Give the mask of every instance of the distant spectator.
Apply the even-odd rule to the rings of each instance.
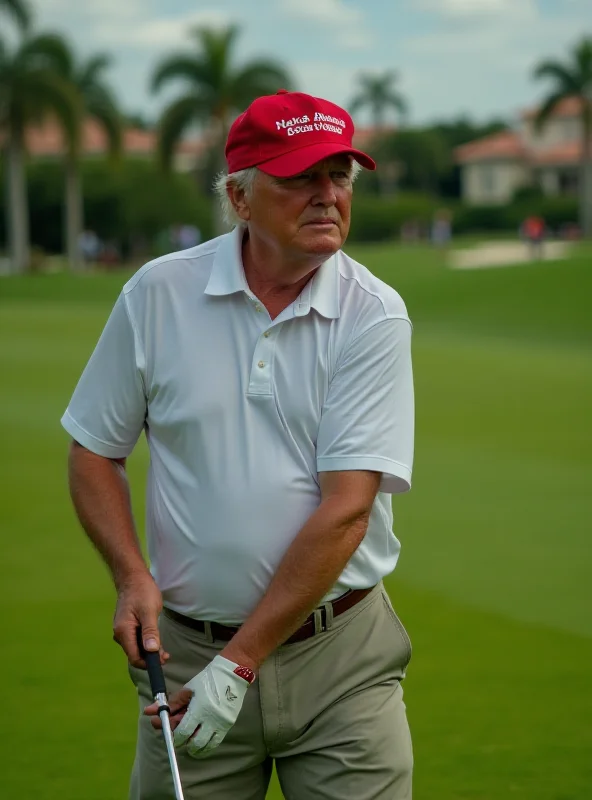
[[[559,231],[559,235],[561,239],[569,241],[578,241],[581,237],[581,231],[579,227],[576,223],[570,222],[572,223],[566,223],[561,226]]]
[[[118,245],[115,241],[111,240],[106,242],[101,250],[99,259],[100,263],[106,266],[115,266],[121,262],[121,253]]]
[[[521,233],[524,240],[528,243],[533,261],[543,259],[543,246],[545,235],[545,223],[543,219],[536,215],[530,215],[523,222],[521,228]]]
[[[80,234],[78,240],[78,248],[84,262],[87,266],[98,261],[101,249],[101,243],[99,238],[95,232],[89,229],[85,229]]]
[[[415,219],[409,219],[402,224],[400,232],[401,240],[404,243],[416,243],[420,241],[421,235],[420,223]]]
[[[201,234],[199,230],[195,225],[187,224],[179,227],[177,231],[177,242],[179,249],[184,250],[197,246],[201,240]]]
[[[452,217],[451,212],[447,209],[441,209],[435,212],[432,222],[430,236],[432,243],[439,248],[444,249],[449,245],[452,233]]]

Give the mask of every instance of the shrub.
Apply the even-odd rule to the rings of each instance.
[[[195,180],[188,174],[165,174],[152,160],[128,159],[114,166],[101,159],[84,161],[81,166],[84,201],[85,225],[95,231],[102,240],[116,240],[125,252],[138,240],[144,240],[149,254],[160,231],[174,224],[194,224],[201,230],[202,238],[209,238],[213,234],[211,199],[204,196],[198,189]],[[65,184],[63,164],[60,160],[32,161],[27,170],[31,236],[32,245],[50,253],[62,253],[64,240],[64,198]],[[0,192],[0,235],[5,240],[5,195]]]
[[[429,195],[400,193],[394,197],[382,198],[376,196],[354,193],[351,227],[349,237],[350,241],[380,241],[398,238],[403,224],[410,221],[415,221],[422,226],[428,226],[434,211],[442,205]]]
[[[453,221],[453,229],[455,233],[490,232],[508,230],[517,227],[519,223],[514,224],[511,212],[508,206],[474,206],[460,205],[455,213]]]

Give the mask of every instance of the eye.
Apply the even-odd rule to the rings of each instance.
[[[350,178],[349,172],[344,170],[340,170],[338,171],[332,171],[331,176],[334,181],[340,183],[348,182]]]
[[[310,173],[303,173],[287,178],[281,180],[281,184],[288,186],[301,186],[305,184],[309,181],[311,177]]]

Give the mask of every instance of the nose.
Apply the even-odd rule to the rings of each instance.
[[[335,205],[337,200],[334,183],[330,174],[326,173],[319,173],[316,178],[314,186],[315,188],[315,192],[312,201],[313,205],[328,207]]]

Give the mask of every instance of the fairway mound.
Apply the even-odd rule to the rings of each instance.
[[[485,242],[471,248],[452,251],[449,255],[447,265],[453,269],[476,269],[516,265],[538,261],[566,259],[569,253],[569,244],[564,242],[544,242],[541,258],[533,259],[531,250],[527,243],[513,241],[503,242],[495,241],[493,242]]]

